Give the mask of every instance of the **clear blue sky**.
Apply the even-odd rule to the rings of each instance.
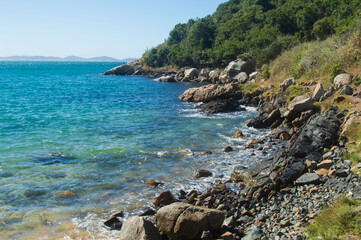
[[[213,13],[219,4],[227,0],[1,0],[0,9],[0,56],[23,55],[32,56],[30,55],[58,56],[62,57],[73,55],[84,57],[107,56],[118,58],[140,57],[146,49],[156,46],[167,38],[170,30],[178,23],[186,22],[191,18],[203,17]]]

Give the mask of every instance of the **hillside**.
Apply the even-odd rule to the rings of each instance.
[[[143,57],[145,66],[154,67],[161,67],[169,65],[180,67],[224,67],[232,60],[236,59],[238,55],[248,52],[256,58],[259,66],[274,59],[282,52],[303,42],[314,40],[322,40],[333,34],[340,35],[356,28],[358,19],[361,18],[361,0],[246,0],[231,0],[220,5],[214,14],[200,19],[190,20],[186,23],[176,25],[165,42],[145,53]]]

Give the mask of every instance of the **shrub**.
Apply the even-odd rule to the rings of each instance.
[[[336,64],[332,66],[331,65],[330,72],[331,76],[334,77],[341,73],[342,73],[343,64],[338,63],[340,64]]]
[[[361,84],[361,74],[356,75],[353,79],[352,82],[357,86]]]

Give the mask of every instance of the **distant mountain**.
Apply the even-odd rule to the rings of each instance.
[[[68,56],[64,58],[58,57],[37,56],[10,56],[8,57],[0,57],[0,61],[46,61],[63,62],[67,61],[72,62],[127,62],[132,61],[137,59],[133,58],[128,58],[121,60],[109,57],[104,56],[98,57],[88,58],[84,58],[76,56]]]

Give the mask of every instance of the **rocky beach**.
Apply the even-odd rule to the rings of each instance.
[[[344,195],[361,200],[361,185],[359,176],[355,173],[361,166],[352,166],[351,160],[345,158],[350,142],[346,141],[349,129],[358,119],[359,113],[355,111],[339,110],[336,103],[342,101],[343,96],[357,95],[357,89],[352,84],[352,75],[345,73],[336,76],[331,86],[325,92],[321,83],[313,82],[306,84],[307,90],[287,100],[291,86],[304,86],[304,83],[298,83],[292,78],[287,78],[278,86],[269,83],[255,70],[256,60],[247,55],[229,63],[225,69],[201,69],[191,68],[174,71],[143,68],[138,60],[112,69],[103,74],[108,75],[143,75],[153,77],[156,82],[181,82],[188,81],[204,83],[201,87],[187,89],[178,100],[200,103],[199,108],[209,114],[244,110],[241,106],[256,106],[259,116],[248,121],[247,126],[255,128],[266,128],[271,130],[270,134],[260,139],[248,139],[244,148],[261,152],[271,148],[279,149],[276,155],[268,159],[264,159],[248,166],[234,168],[231,177],[225,181],[217,180],[204,191],[163,192],[153,200],[150,210],[139,216],[123,219],[121,215],[114,215],[105,223],[110,229],[119,230],[120,239],[173,239],[178,240],[204,239],[306,239],[305,227],[311,224],[323,208]],[[212,177],[212,166],[206,166],[194,173],[193,178]],[[334,104],[321,111],[317,103],[331,99]],[[233,137],[244,138],[242,131],[237,130]],[[223,152],[232,152],[232,146],[224,146]],[[151,183],[155,188],[159,184],[155,181]]]

